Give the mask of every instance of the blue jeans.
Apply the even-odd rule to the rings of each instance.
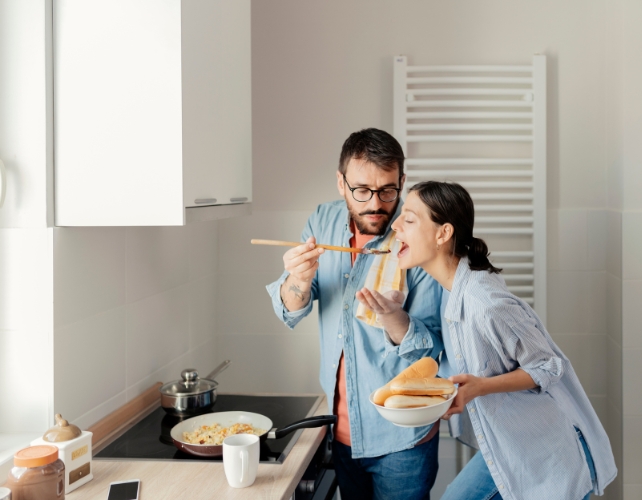
[[[438,449],[439,437],[438,432],[431,440],[408,450],[401,451],[378,457],[370,458],[353,459],[351,455],[351,448],[336,441],[333,442],[333,460],[341,494],[342,500],[368,500],[372,499],[391,500],[430,500],[430,490],[434,484],[438,468]]]
[[[481,452],[477,452],[455,479],[447,488],[441,500],[503,500],[497,487],[494,482]],[[593,460],[587,444],[581,432],[576,428],[577,433],[587,458],[587,464],[589,468],[592,482],[596,484],[596,474]],[[590,491],[582,500],[589,500],[591,493]]]

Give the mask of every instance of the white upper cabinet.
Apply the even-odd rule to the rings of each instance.
[[[248,212],[252,197],[250,0],[54,0],[54,123],[55,221],[58,226],[127,226],[182,225],[187,221],[217,218]]]

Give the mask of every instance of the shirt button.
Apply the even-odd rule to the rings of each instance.
[[[347,304],[345,304],[344,307],[345,310],[348,310],[349,309],[349,305]]]
[[[338,338],[342,339],[340,338],[342,338],[342,334],[338,334]]]
[[[448,319],[446,320],[449,325],[451,322],[451,321],[452,320]]]
[[[483,435],[479,434],[480,435],[477,435],[478,440],[483,440]]]
[[[503,484],[501,484],[497,487],[500,489],[503,489],[504,488]]]
[[[336,364],[332,364],[332,368],[336,368]]]
[[[493,465],[493,461],[492,460],[488,460],[487,463],[490,467],[491,466]]]
[[[345,275],[344,273],[344,278],[348,279],[350,276],[350,275],[346,273]]]
[[[459,354],[457,354],[456,357],[456,359],[462,359],[462,356]]]

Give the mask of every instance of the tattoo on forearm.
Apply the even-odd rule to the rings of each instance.
[[[301,301],[304,301],[306,297],[306,293],[301,290],[297,285],[291,285],[288,290],[294,293],[295,297]]]

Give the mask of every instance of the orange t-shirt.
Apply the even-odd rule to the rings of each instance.
[[[337,384],[335,390],[334,413],[337,417],[337,421],[334,427],[334,438],[339,442],[347,446],[351,446],[351,439],[348,407],[347,388],[345,370],[344,356],[342,352],[337,373]],[[354,248],[363,248],[375,235],[365,235],[361,234],[351,221],[351,227],[354,233],[350,241],[350,246]],[[417,445],[422,444],[432,439],[439,429],[439,422],[438,420],[427,436],[420,441]],[[351,255],[353,266],[358,254],[354,253]]]

